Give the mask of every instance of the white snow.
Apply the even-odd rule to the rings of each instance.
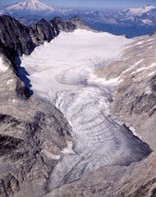
[[[112,99],[111,88],[118,83],[118,78],[107,80],[99,78],[95,75],[95,68],[103,63],[108,63],[121,57],[123,51],[131,41],[124,37],[120,36],[115,36],[109,33],[95,32],[80,29],[70,33],[66,33],[62,32],[59,36],[50,43],[46,43],[42,46],[36,48],[30,56],[23,55],[22,60],[22,66],[24,66],[30,75],[29,76],[34,92],[49,99],[65,116],[72,128],[71,134],[74,142],[74,148],[72,143],[68,142],[67,146],[61,152],[65,155],[59,165],[62,165],[60,169],[64,172],[67,166],[73,167],[75,162],[85,158],[84,164],[80,162],[83,166],[88,161],[88,168],[94,168],[94,166],[105,164],[106,165],[120,163],[120,161],[125,162],[127,158],[129,161],[129,152],[132,147],[129,144],[131,143],[131,139],[121,131],[121,127],[114,122],[111,118],[110,111],[110,106]],[[54,176],[61,176],[56,172]],[[68,162],[65,160],[68,156]]]
[[[11,79],[7,81],[7,85],[9,85],[13,83],[14,81],[15,80]]]
[[[155,73],[155,71],[151,72],[146,76],[148,77],[153,76]]]
[[[73,142],[71,141],[67,141],[67,147],[64,148],[61,152],[61,153],[66,154],[75,154],[75,152],[73,150]]]
[[[41,153],[45,154],[48,158],[50,158],[54,160],[59,160],[60,159],[60,155],[56,155],[51,153],[48,151],[44,149],[43,151],[42,149]]]
[[[25,67],[29,74],[29,78],[31,81],[33,91],[41,96],[45,97],[55,104],[56,107],[61,110],[73,129],[72,135],[76,141],[76,149],[79,153],[83,150],[84,153],[97,148],[93,143],[99,142],[102,144],[108,134],[103,132],[106,128],[105,123],[105,116],[102,114],[109,115],[110,113],[109,106],[111,97],[109,87],[117,83],[117,79],[113,79],[109,81],[103,79],[99,79],[93,74],[96,67],[103,62],[107,63],[120,58],[121,55],[127,44],[132,41],[122,36],[117,36],[107,33],[101,33],[80,29],[70,33],[63,32],[50,43],[46,43],[41,46],[36,48],[30,56],[23,55],[21,59],[22,61],[22,66]],[[62,152],[63,154],[72,153],[72,146],[69,144]],[[98,86],[108,87],[108,90],[101,90]],[[109,147],[109,145],[104,147],[104,149]]]
[[[104,78],[99,78],[96,74],[92,73],[91,74],[88,80],[89,84],[95,84],[107,86],[107,85],[111,86],[116,85],[120,82],[119,79],[119,77],[108,80],[107,80]]]
[[[143,59],[140,60],[136,62],[129,68],[122,72],[120,76],[119,77],[119,78],[124,74],[130,71],[140,64],[145,60]]]
[[[107,33],[98,33],[86,30],[76,30],[75,32],[69,33],[62,32],[59,36],[52,41],[36,48],[33,53],[29,56],[24,55],[22,58],[22,66],[24,66],[30,75],[29,77],[31,81],[33,90],[38,92],[39,94],[48,98],[50,96],[56,92],[63,90],[69,90],[74,88],[78,85],[84,84],[88,80],[96,65],[100,64],[102,62],[109,62],[114,60],[120,57],[126,45],[132,41],[120,36],[115,36],[111,34]]]
[[[131,75],[135,73],[141,72],[142,71],[150,69],[154,67],[156,67],[156,63],[152,63],[151,65],[144,67],[139,68],[135,71],[131,73]]]
[[[27,0],[20,2],[13,5],[7,7],[6,10],[9,11],[23,11],[38,12],[44,12],[42,11],[49,12],[53,12],[55,9],[52,7],[45,4],[38,0]]]
[[[148,19],[142,19],[142,22],[147,25],[151,25],[153,23],[152,20]]]
[[[1,56],[0,58],[0,72],[1,72],[5,73],[3,72],[7,71],[8,67],[5,65],[3,60]]]
[[[136,151],[137,150],[141,151],[137,141],[134,139],[133,135],[127,137],[127,136],[120,126],[111,118],[110,109],[110,105],[112,100],[112,96],[110,88],[118,83],[118,78],[112,79],[108,81],[104,79],[98,78],[95,74],[95,68],[102,64],[109,63],[120,58],[127,44],[128,44],[132,41],[121,36],[115,36],[109,33],[95,32],[84,30],[77,30],[71,33],[62,33],[50,43],[46,43],[41,46],[36,48],[30,56],[23,55],[21,60],[22,64],[30,75],[29,75],[34,93],[38,94],[49,99],[64,115],[73,129],[71,133],[74,144],[72,142],[68,142],[66,147],[60,152],[64,155],[54,170],[51,176],[51,180],[55,179],[56,181],[50,183],[52,187],[63,178],[64,173],[69,174],[75,169],[75,176],[79,175],[79,169],[84,169],[87,173],[102,165],[114,165],[123,164],[133,160],[133,156],[137,158]],[[50,157],[54,155],[50,155],[46,152],[45,154]]]
[[[131,8],[128,10],[129,14],[140,16],[152,10],[153,9],[155,9],[155,6],[144,6],[146,7],[135,8]]]

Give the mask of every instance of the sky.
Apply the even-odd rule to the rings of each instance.
[[[97,9],[114,8],[122,8],[137,7],[149,5],[153,5],[156,6],[156,0],[40,0],[44,3],[48,4],[52,6],[60,7],[73,8],[93,8]],[[9,4],[13,4],[17,2],[20,2],[20,0],[10,0],[8,1],[4,0],[0,0],[0,7],[1,7],[5,6]]]

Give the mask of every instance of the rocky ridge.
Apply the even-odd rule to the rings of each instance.
[[[59,35],[60,31],[74,31],[74,29],[79,28],[84,28],[85,26],[79,19],[75,17],[70,20],[62,20],[61,18],[57,17],[49,21],[42,19],[35,24],[31,25],[32,26],[27,26],[21,23],[15,19],[11,17],[6,15],[2,15],[0,18],[0,51],[7,59],[7,61],[10,61],[12,68],[13,66],[14,71],[17,75],[19,77],[20,60],[20,56],[24,54],[29,55],[30,55],[33,50],[38,46],[42,44],[46,41],[49,42],[57,36]],[[16,89],[18,94],[22,94],[22,96],[28,97],[32,94],[31,93],[28,86],[25,81],[21,78],[25,85],[21,87],[21,83],[19,81],[17,84]]]
[[[53,105],[35,96],[29,98],[30,95],[27,88],[24,83],[19,77],[19,73],[18,69],[20,62],[20,55],[25,54],[30,54],[36,46],[43,44],[44,40],[49,41],[59,34],[59,28],[53,19],[49,24],[46,20],[42,20],[32,27],[27,27],[21,24],[16,20],[8,16],[0,16],[1,35],[0,37],[1,49],[1,54],[0,58],[1,62],[0,79],[0,97],[1,101],[0,112],[0,164],[0,196],[14,196],[15,192],[19,197],[25,193],[26,196],[34,196],[32,195],[41,196],[47,192],[47,186],[50,174],[54,167],[59,161],[63,155],[64,150],[72,140],[70,134],[71,128],[61,112],[56,109]]]
[[[11,17],[6,15],[2,15],[1,17],[0,15],[0,28],[1,26],[0,33],[0,42],[3,47],[3,49],[10,50],[20,56],[23,54],[29,55],[34,49],[35,47],[40,45],[41,44],[45,41],[49,42],[57,36],[61,30],[68,31],[72,31],[77,28],[82,27],[85,25],[77,18],[73,18],[70,20],[62,20],[61,18],[57,17],[49,21],[42,19],[38,22],[28,27],[22,24],[18,21],[15,19]]]

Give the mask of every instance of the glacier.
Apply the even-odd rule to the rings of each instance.
[[[73,139],[73,144],[69,146],[69,151],[65,150],[61,160],[52,172],[49,184],[49,190],[53,189],[66,182],[71,182],[81,177],[81,175],[92,171],[92,170],[104,165],[129,165],[131,162],[140,160],[149,154],[148,149],[145,144],[126,127],[126,125],[121,125],[114,120],[111,116],[110,110],[110,106],[113,98],[112,94],[112,90],[117,83],[119,82],[118,79],[107,80],[97,77],[94,70],[102,65],[107,65],[115,60],[120,59],[124,51],[133,40],[120,36],[115,36],[108,33],[96,32],[83,29],[78,29],[73,32],[67,33],[61,31],[60,35],[49,43],[45,42],[44,45],[37,47],[30,56],[23,55],[21,59],[22,62],[21,67],[25,68],[29,74],[29,78],[31,82],[33,91],[35,94],[47,99],[57,107],[64,115],[70,124],[73,130],[71,134]]]

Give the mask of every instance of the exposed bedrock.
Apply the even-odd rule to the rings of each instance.
[[[151,36],[146,36],[134,39],[134,41],[126,51],[124,55],[120,61],[114,62],[103,68],[99,71],[97,71],[98,75],[107,79],[118,78],[119,82],[115,89],[112,105],[112,111],[118,120],[125,123],[135,131],[142,139],[148,143],[153,150],[156,150],[156,145],[155,141],[156,135],[156,91],[155,87],[156,81],[156,33]]]
[[[72,140],[70,133],[71,132],[71,128],[61,112],[56,109],[53,105],[46,101],[34,96],[26,100],[21,96],[19,97],[16,92],[17,87],[17,83],[22,83],[7,62],[1,60],[0,75],[0,99],[1,103],[0,108],[0,196],[4,197],[8,196],[10,197],[15,195],[20,197],[24,195],[29,197],[34,196],[43,196],[47,191],[47,186],[51,172],[55,166],[63,156],[63,151]],[[2,54],[0,58],[2,59]]]
[[[48,41],[48,42],[55,38],[59,33],[61,30],[66,31],[72,31],[79,27],[84,27],[84,24],[77,18],[73,18],[70,20],[64,20],[58,17],[55,18],[50,21],[46,21],[45,19],[42,19],[38,22],[37,23],[30,26],[25,26],[27,25],[22,24],[18,21],[10,16],[9,16],[4,15],[0,16],[0,43],[2,43],[6,49],[9,49],[17,53],[19,56],[23,54],[29,55],[34,49],[37,45],[43,44],[44,41]]]
[[[20,56],[24,54],[29,55],[30,55],[35,48],[36,47],[42,44],[46,41],[49,42],[57,36],[60,32],[61,31],[74,31],[75,29],[80,27],[80,28],[84,27],[84,25],[79,19],[75,17],[70,20],[64,20],[58,17],[55,18],[50,21],[46,21],[45,19],[42,19],[38,22],[37,23],[30,26],[27,26],[21,23],[15,19],[9,16],[5,15],[1,15],[0,18],[0,51],[5,57],[5,61],[10,61],[10,66],[14,68],[13,69],[14,71],[21,80],[22,81],[18,80],[17,87],[17,94],[23,97],[28,98],[32,95],[32,91],[30,91],[30,85],[28,81],[28,78],[26,78],[27,72],[23,70],[25,72],[23,76],[21,78],[21,73],[20,73],[23,68],[20,67],[21,62],[20,61]]]

